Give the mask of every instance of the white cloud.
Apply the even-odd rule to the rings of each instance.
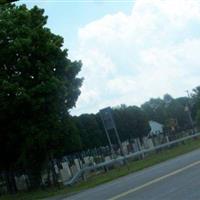
[[[81,96],[77,103],[77,108],[73,110],[74,114],[85,112],[96,112],[101,108],[109,105],[111,106],[122,103],[139,105],[149,98],[154,97],[161,96],[165,93],[169,93],[175,96],[184,95],[185,89],[191,89],[199,84],[200,69],[200,61],[199,57],[200,47],[200,0],[137,0],[133,7],[132,13],[128,15],[121,12],[111,15],[107,15],[100,19],[92,22],[79,29],[79,47],[75,55],[83,61],[83,68],[80,76],[84,76],[85,80]]]

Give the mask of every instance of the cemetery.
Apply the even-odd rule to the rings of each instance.
[[[97,165],[105,163],[122,158],[119,147],[114,147],[115,151],[112,155],[108,146],[95,149],[85,151],[70,155],[65,156],[59,160],[54,160],[54,168],[56,176],[57,182],[61,185],[68,183],[74,177],[82,170],[88,167],[93,167]],[[126,141],[122,142],[122,146],[123,152],[125,156],[130,157],[132,154],[146,150],[152,149],[155,147],[169,142],[169,137],[162,135],[164,134],[160,134],[153,137],[144,137],[141,142],[139,138],[136,138],[131,141]],[[93,171],[93,170],[85,174],[78,179],[78,181],[86,180],[91,176],[101,173],[105,173],[105,171],[124,165],[122,161],[121,163],[116,163],[107,167],[103,167]],[[29,189],[29,184],[28,175],[23,174],[15,177],[16,184],[18,191],[25,191]],[[42,173],[42,183],[44,187],[49,180],[53,182],[53,170],[48,175],[48,169]],[[142,157],[140,156],[133,159],[135,160],[142,159],[149,154],[145,153]],[[1,187],[1,193],[6,193],[6,187]],[[182,133],[180,137],[184,137],[189,135],[189,133]]]

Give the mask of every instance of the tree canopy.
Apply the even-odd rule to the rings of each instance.
[[[165,95],[164,95],[163,99],[159,98],[155,99],[156,98],[152,98],[148,101],[143,104],[142,105],[141,107],[142,109],[146,114],[149,120],[153,120],[161,123],[165,125],[166,126],[168,126],[168,122],[172,119],[176,120],[178,124],[179,129],[183,129],[188,128],[190,123],[189,121],[187,111],[186,113],[185,109],[188,104],[188,100],[190,100],[186,97],[182,97],[178,98],[175,99],[168,94],[167,94]]]
[[[140,108],[135,106],[130,106],[122,105],[115,108],[112,108],[112,112],[115,123],[119,133],[120,139],[123,141],[129,140],[135,138],[141,138],[148,135],[150,129],[146,115]],[[74,117],[74,120],[76,124],[80,137],[81,137],[82,149],[91,149],[97,147],[103,146],[107,146],[108,144],[107,138],[106,135],[99,113],[95,114],[83,114],[78,117]],[[116,136],[112,130],[110,130],[109,133],[111,140],[112,144],[117,144]]]
[[[127,106],[123,105],[119,107],[118,107],[113,110],[114,117],[119,133],[120,136],[123,141],[125,140],[129,140],[133,138],[141,138],[148,135],[150,128],[149,126],[147,117],[145,113],[139,107],[135,106]]]
[[[73,61],[67,58],[67,49],[63,49],[63,38],[52,33],[46,26],[47,18],[44,14],[44,10],[35,6],[29,10],[25,5],[19,6],[9,4],[0,7],[0,104],[0,153],[1,157],[0,166],[1,170],[34,169],[40,170],[46,159],[63,152],[67,141],[68,144],[75,140],[80,141],[79,136],[67,128],[69,123],[69,109],[75,106],[75,103],[80,93],[79,87],[81,87],[82,79],[76,77],[81,68],[81,62]]]

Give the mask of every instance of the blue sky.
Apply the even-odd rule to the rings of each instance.
[[[44,1],[19,1],[31,7],[35,4],[45,9],[45,13],[49,16],[48,25],[54,33],[60,34],[65,40],[65,47],[69,49],[69,57],[73,60],[82,60],[83,66],[79,76],[84,78],[84,82],[81,88],[81,94],[77,102],[76,108],[71,110],[72,115],[78,115],[82,113],[95,113],[100,109],[107,106],[115,106],[120,104],[135,105],[140,105],[152,97],[162,97],[166,92],[175,97],[186,95],[185,90],[190,90],[199,85],[200,69],[200,61],[199,57],[200,47],[200,0],[138,0],[130,1],[110,0],[72,1],[62,0],[52,1],[48,0]]]
[[[87,24],[104,16],[108,14],[113,14],[120,11],[127,13],[127,14],[131,12],[133,1],[124,1],[126,2],[119,1],[115,1],[115,2],[107,0],[108,1],[100,0],[87,1],[83,0],[60,0],[62,1],[56,0],[20,0],[17,4],[26,4],[30,8],[36,5],[40,7],[45,9],[45,13],[48,17],[48,22],[47,26],[51,28],[52,32],[56,33],[64,37],[64,44],[66,48],[72,51],[76,48],[78,40],[78,32],[79,28],[83,27]]]

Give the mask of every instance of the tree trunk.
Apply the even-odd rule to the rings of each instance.
[[[29,180],[30,184],[30,188],[28,189],[36,189],[40,187],[41,185],[41,176],[40,172],[32,171],[28,173]]]
[[[14,173],[11,171],[6,171],[5,174],[6,181],[8,193],[12,194],[16,194],[17,193],[17,189],[15,179]]]
[[[51,164],[51,169],[52,173],[53,185],[56,186],[58,185],[57,177],[57,173],[56,175],[54,164],[54,163],[52,158],[50,162]]]

